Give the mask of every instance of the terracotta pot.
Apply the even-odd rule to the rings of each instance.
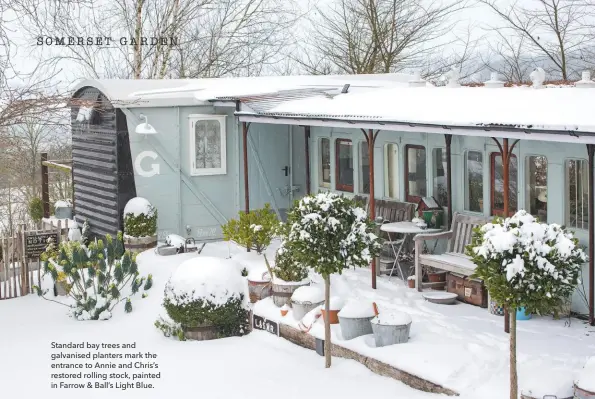
[[[430,283],[442,282],[446,282],[446,272],[436,272],[434,273],[428,273],[428,278]]]
[[[416,288],[415,287],[415,282],[416,284],[415,280],[408,280],[408,287],[412,289]]]
[[[288,311],[287,309],[281,309],[280,312],[282,317],[285,317],[287,315]]]
[[[330,324],[337,324],[339,323],[338,314],[339,310],[329,310],[329,320]],[[324,320],[326,321],[326,313],[324,309],[321,310],[323,319]]]

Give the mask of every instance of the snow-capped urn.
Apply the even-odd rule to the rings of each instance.
[[[543,84],[545,80],[546,75],[544,70],[540,67],[538,67],[530,74],[530,78],[532,82],[532,87],[535,88],[543,88]]]
[[[492,88],[500,88],[504,87],[505,82],[500,80],[498,72],[491,72],[490,78],[488,81],[484,82],[485,87]]]
[[[576,82],[575,86],[579,88],[595,88],[595,82],[591,78],[591,72],[587,70],[582,72],[582,78],[581,80]]]
[[[79,241],[79,243],[82,239],[82,234],[77,222],[73,220],[70,226],[68,234],[68,240],[71,241]]]
[[[459,82],[460,76],[459,70],[454,67],[452,69],[445,74],[445,76],[448,82],[446,86],[449,87],[459,87],[461,86]]]

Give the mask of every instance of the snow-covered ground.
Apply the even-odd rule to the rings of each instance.
[[[147,298],[133,297],[133,312],[125,315],[123,303],[115,310],[112,319],[105,321],[76,321],[66,316],[66,308],[43,300],[34,295],[0,302],[0,389],[2,398],[30,397],[59,398],[167,398],[202,397],[213,399],[278,397],[283,398],[359,398],[363,397],[423,399],[437,396],[414,390],[397,381],[376,375],[355,361],[337,359],[330,370],[324,369],[324,360],[312,351],[298,347],[280,338],[258,331],[244,337],[198,342],[181,342],[165,337],[153,325],[160,312],[164,286],[171,273],[185,260],[197,255],[193,253],[160,258],[149,251],[139,257],[141,274],[153,273],[154,285]],[[95,343],[136,343],[136,349],[121,352],[151,352],[157,355],[156,359],[140,361],[158,363],[159,368],[142,370],[144,372],[161,373],[160,379],[146,382],[154,383],[155,389],[129,389],[124,391],[116,388],[70,389],[50,389],[50,373],[75,372],[79,370],[52,370],[50,355],[57,352],[74,353],[74,349],[51,349],[51,343],[84,342]],[[202,255],[226,257],[229,253],[227,243],[215,243],[206,245]],[[94,369],[101,373],[122,372],[128,370]],[[129,361],[108,359],[115,364]],[[64,363],[75,363],[81,360],[63,360]]]
[[[168,278],[183,261],[198,255],[190,254],[160,257],[149,251],[138,256],[141,274],[153,273],[154,285],[147,298],[133,297],[133,313],[125,314],[123,304],[116,309],[112,320],[80,322],[67,317],[65,308],[32,295],[0,302],[0,384],[3,396],[16,397],[24,392],[49,398],[80,397],[82,392],[90,398],[144,398],[181,397],[189,394],[214,398],[257,398],[278,396],[284,398],[362,397],[418,399],[442,396],[419,392],[391,379],[377,376],[355,361],[335,358],[331,370],[324,370],[324,360],[312,351],[298,347],[280,338],[258,331],[244,337],[201,342],[179,342],[165,337],[152,325],[162,311],[163,289]],[[503,318],[489,314],[487,310],[464,304],[449,306],[426,303],[418,292],[408,288],[396,278],[380,277],[376,291],[370,289],[370,271],[364,269],[348,271],[332,280],[332,294],[348,300],[361,299],[377,302],[380,312],[396,310],[409,314],[413,320],[410,343],[375,349],[372,335],[343,342],[338,326],[333,326],[334,342],[385,362],[461,393],[461,399],[500,399],[508,396],[508,335],[503,332]],[[545,389],[535,395],[563,393],[579,375],[588,357],[595,355],[595,329],[576,319],[567,327],[566,321],[534,316],[532,320],[518,322],[519,387],[526,390],[542,384]],[[83,341],[98,343],[136,343],[136,351],[156,353],[159,369],[144,372],[161,372],[161,379],[153,381],[156,387],[150,390],[88,389],[50,389],[50,373],[69,370],[52,370],[50,355],[61,350],[51,348],[51,342],[66,343]],[[249,269],[254,269],[259,256],[225,243],[208,243],[201,256],[233,257]],[[297,326],[291,312],[283,318],[269,299],[256,304],[255,313]],[[312,335],[323,337],[323,326],[320,318],[311,330]]]

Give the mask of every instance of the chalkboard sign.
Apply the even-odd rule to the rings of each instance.
[[[253,329],[266,331],[272,334],[279,336],[279,323],[269,320],[257,315],[253,315]]]
[[[52,238],[56,244],[58,241],[58,232],[46,232],[35,231],[31,232],[25,232],[25,254],[27,258],[35,258],[40,256],[45,250],[47,246],[49,238]]]

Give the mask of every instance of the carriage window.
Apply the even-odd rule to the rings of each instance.
[[[211,115],[191,115],[190,120],[192,134],[191,135],[191,160],[192,164],[191,171],[191,175],[195,176],[202,175],[211,175],[226,174],[226,151],[225,128],[225,116]]]
[[[351,140],[345,139],[337,139],[336,142],[336,183],[336,189],[342,191],[353,192],[353,159],[352,144]]]
[[[407,201],[416,203],[420,201],[422,197],[427,197],[426,182],[426,152],[425,147],[414,145],[407,145],[405,149],[405,165],[406,199]]]
[[[447,181],[446,150],[438,148],[433,150],[433,154],[432,156],[434,172],[433,175],[433,195],[438,201],[440,205],[444,207],[448,206],[447,185]]]
[[[370,169],[368,146],[367,142],[364,141],[359,143],[360,151],[359,150],[360,156],[359,179],[359,185],[358,192],[364,194],[370,194],[370,181],[369,177]]]
[[[547,222],[547,158],[543,156],[528,156],[526,159],[526,200],[527,202],[526,207],[530,214],[536,217],[542,222]]]
[[[474,212],[483,213],[483,157],[481,152],[475,151],[467,151],[465,161],[466,185],[466,194],[465,209]]]
[[[585,160],[567,160],[565,165],[566,175],[566,226],[570,228],[583,229],[588,229],[588,219],[589,211],[588,202],[589,196],[588,192],[589,188],[588,175],[588,162]]]
[[[492,153],[490,161],[491,161],[491,215],[504,216],[504,189],[503,166],[502,157],[500,153]],[[509,197],[508,201],[509,209],[509,216],[515,215],[517,208],[517,195],[518,167],[516,155],[512,154],[510,158],[509,173]]]
[[[399,180],[398,171],[398,145],[393,143],[387,143],[384,148],[384,177],[385,197],[397,199],[399,198],[398,184]]]
[[[330,188],[331,184],[331,171],[330,173],[331,165],[330,143],[330,139],[326,138],[321,138],[319,142],[319,186],[324,187]]]

